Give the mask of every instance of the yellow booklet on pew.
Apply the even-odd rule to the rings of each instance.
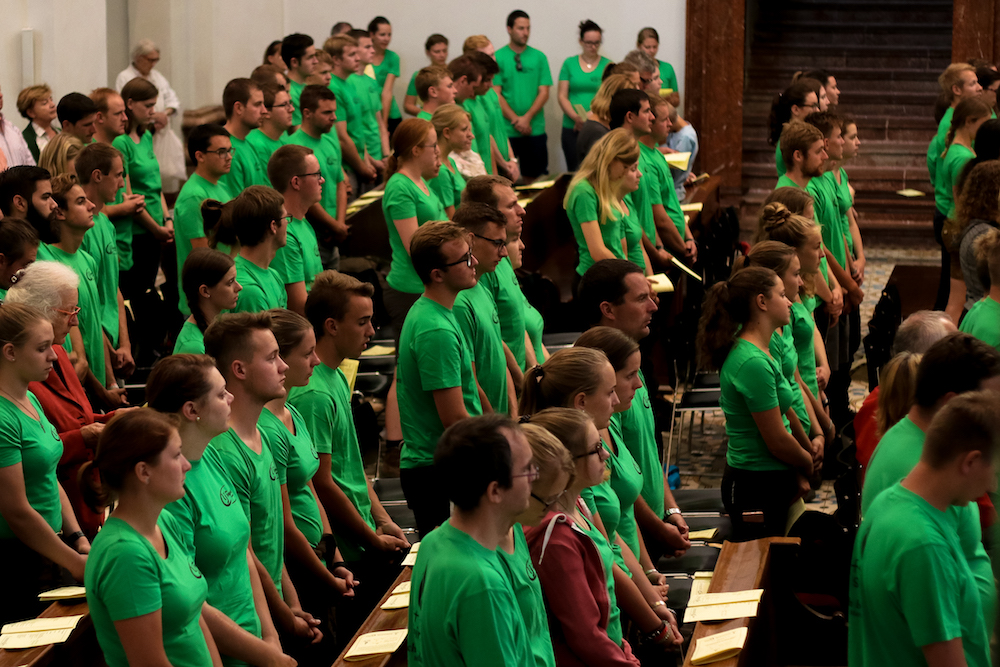
[[[684,623],[728,620],[741,618],[756,617],[759,603],[750,601],[725,604],[715,604],[703,606],[689,606],[686,610],[684,617]]]
[[[86,599],[86,592],[84,586],[66,586],[43,592],[38,595],[39,600],[44,602],[48,601]]]
[[[706,530],[693,531],[689,532],[688,536],[690,540],[705,540],[710,539],[716,535],[717,529],[715,528],[704,529]]]
[[[395,595],[403,593],[409,593],[411,590],[411,581],[405,581],[396,586],[393,590],[391,594]]]
[[[675,257],[673,257],[671,261],[676,266],[693,278],[701,282],[703,278],[688,267]]]
[[[9,623],[3,626],[0,634],[5,635],[34,632],[43,632],[68,629],[72,631],[83,617],[83,614],[70,616],[37,618],[19,622]]]
[[[752,589],[751,590],[715,593],[707,593],[696,595],[691,595],[688,603],[688,607],[704,606],[750,602],[756,603],[760,601],[763,593],[763,589]]]
[[[541,190],[550,187],[555,184],[555,179],[551,179],[549,180],[541,181],[537,181],[533,183],[519,186],[515,188],[520,191],[531,190]]]
[[[67,642],[73,631],[72,627],[63,629],[28,632],[0,635],[0,649],[11,650],[16,650],[46,646],[52,644]]]
[[[355,359],[344,359],[344,360],[339,367],[344,374],[349,386],[349,390],[353,392],[359,368],[359,361]]]
[[[652,291],[655,293],[674,292],[674,286],[668,277],[662,273],[647,277],[652,287]]]
[[[411,546],[410,550],[404,558],[400,565],[404,566],[414,566],[418,555],[419,547],[420,543],[418,542]]]
[[[699,212],[703,210],[704,203],[700,202],[696,202],[692,203],[686,204],[681,204],[680,207],[681,211],[686,212]]]
[[[700,638],[696,643],[691,658],[691,665],[703,665],[729,658],[736,656],[742,650],[747,638],[748,628],[742,627],[736,629]]]
[[[384,356],[395,354],[396,348],[391,346],[378,345],[374,345],[364,350],[361,354],[361,357]]]
[[[344,656],[344,660],[359,660],[376,655],[392,653],[399,649],[406,637],[408,630],[404,629],[380,631],[367,633],[358,637]]]
[[[394,610],[407,608],[409,605],[410,592],[403,592],[405,593],[393,594],[379,607],[383,610]]]
[[[691,157],[691,152],[680,152],[676,153],[663,154],[667,163],[673,168],[683,171],[687,170]]]
[[[675,91],[671,88],[661,88],[658,94],[662,97],[666,97],[673,93]]]

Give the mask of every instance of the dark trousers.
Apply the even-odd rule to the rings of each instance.
[[[722,482],[722,494],[723,502],[732,522],[733,540],[737,542],[784,535],[787,521],[788,510],[795,498],[797,487],[797,476],[794,470],[760,471],[736,469],[726,465]],[[743,515],[748,512],[761,512],[763,516],[750,517],[761,521],[747,520]]]
[[[125,299],[135,299],[140,297],[153,287],[160,264],[161,245],[150,233],[134,234],[132,243],[133,265],[131,269],[120,274],[120,288]],[[176,266],[173,272],[176,280]],[[174,289],[176,294],[176,282]]]
[[[0,539],[0,568],[8,575],[0,599],[0,625],[12,622],[35,618],[47,607],[49,603],[40,603],[37,597],[38,593],[72,583],[72,578],[58,566],[17,539]]]
[[[282,636],[282,645],[284,650],[301,664],[332,664],[344,644],[352,637],[354,630],[347,632],[340,629],[338,617],[334,614],[334,608],[338,603],[339,596],[322,580],[316,577],[308,567],[293,558],[286,558],[285,562],[289,576],[297,592],[301,607],[320,622],[319,627],[323,634],[322,640],[316,644],[311,644],[295,636]],[[318,557],[330,567],[336,546],[331,536],[317,546],[315,550]]]
[[[520,163],[522,177],[526,179],[533,179],[548,173],[547,134],[538,135],[510,137],[511,146]]]
[[[561,133],[561,142],[562,148],[567,165],[567,171],[572,172],[577,170],[579,166],[576,147],[579,133],[576,129],[563,127]]]
[[[409,508],[413,511],[418,531],[422,538],[450,517],[450,505],[448,496],[438,478],[437,470],[432,465],[414,468],[401,468],[400,473],[400,482]]]
[[[936,209],[933,220],[933,229],[935,241],[939,244],[941,251],[941,271],[939,281],[938,290],[935,301],[934,310],[944,310],[947,305],[950,292],[950,255],[949,250],[945,247],[942,236],[943,227],[947,218],[946,214]]]

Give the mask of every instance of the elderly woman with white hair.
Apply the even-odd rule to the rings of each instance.
[[[171,125],[171,118],[179,114],[181,110],[180,100],[164,75],[154,68],[160,59],[160,50],[151,39],[141,39],[133,48],[131,56],[131,64],[116,77],[114,88],[120,92],[128,82],[137,77],[144,78],[155,86],[159,92],[152,119],[154,131],[153,148],[160,166],[164,192],[175,192],[179,190],[180,182],[186,179],[184,148],[174,129]]]
[[[92,538],[102,522],[102,517],[89,509],[82,499],[76,474],[82,464],[93,459],[99,436],[105,424],[115,413],[95,414],[89,399],[62,344],[72,327],[77,325],[79,278],[73,270],[60,263],[48,261],[38,261],[25,268],[6,296],[4,303],[28,304],[37,308],[53,327],[53,348],[57,358],[45,380],[30,382],[29,389],[38,400],[46,417],[55,428],[63,445],[63,452],[57,467],[57,476],[75,509],[82,531]]]

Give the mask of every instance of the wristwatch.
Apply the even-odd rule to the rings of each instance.
[[[667,508],[666,513],[667,517],[674,515],[678,515],[682,514],[681,510],[677,507],[673,507],[668,509]]]

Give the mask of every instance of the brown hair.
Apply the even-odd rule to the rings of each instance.
[[[10,343],[15,347],[20,347],[26,343],[28,330],[38,321],[48,322],[43,313],[33,306],[26,304],[4,303],[0,310],[0,346]]]
[[[811,146],[817,141],[822,141],[824,137],[822,131],[809,123],[795,120],[784,124],[780,137],[781,145],[781,157],[789,168],[793,165],[793,156],[796,151],[800,151],[805,156]]]
[[[275,308],[267,311],[271,318],[271,329],[275,336],[279,347],[279,355],[284,357],[303,341],[307,332],[312,329],[310,322],[303,316],[284,308]]]
[[[1000,230],[990,229],[985,233],[977,238],[974,245],[974,251],[977,261],[977,269],[984,264],[990,285],[1000,285]],[[983,270],[978,272],[982,274]]]
[[[738,258],[734,264],[734,272],[752,267],[760,267],[774,271],[779,277],[789,269],[793,259],[796,255],[795,248],[782,242],[767,240],[754,244],[746,256]]]
[[[604,326],[595,326],[583,333],[574,343],[574,347],[589,348],[596,349],[604,352],[616,373],[624,369],[630,357],[639,350],[639,345],[632,337],[615,328]]]
[[[521,431],[524,435],[531,449],[533,462],[538,466],[540,478],[548,481],[557,477],[560,472],[568,473],[570,485],[575,477],[575,462],[570,452],[558,437],[542,426],[528,422],[520,426]]]
[[[633,84],[629,78],[624,74],[616,72],[605,79],[601,84],[590,105],[590,110],[594,115],[603,120],[610,122],[610,108],[611,100],[615,94],[621,91],[634,88]]]
[[[284,203],[283,196],[271,188],[259,185],[251,185],[245,189],[235,198],[224,204],[210,199],[203,202],[201,209],[206,226],[214,221],[209,241],[213,248],[219,243],[233,246],[238,241],[242,246],[255,247],[264,241],[270,230],[271,222],[280,221]]]
[[[520,401],[518,406],[519,414],[526,414],[530,415],[550,407],[569,407],[577,394],[582,393],[589,395],[598,389],[601,372],[605,365],[610,363],[604,351],[583,347],[572,347],[556,351],[541,365],[534,366],[525,373]]]
[[[267,172],[268,178],[274,190],[283,193],[288,189],[291,179],[305,170],[306,156],[314,154],[313,150],[307,147],[294,144],[287,144],[277,149],[271,156],[267,164]]]
[[[964,230],[968,225],[970,221],[976,219],[994,222],[1000,222],[1000,162],[993,160],[989,160],[976,165],[971,171],[965,181],[959,195],[956,199],[956,221],[959,230]]]
[[[422,283],[427,286],[431,281],[430,275],[433,270],[443,268],[445,259],[441,251],[443,245],[453,240],[468,240],[468,232],[457,224],[449,221],[430,221],[419,227],[411,238],[410,245],[411,260],[415,270]]]
[[[962,84],[962,73],[967,71],[975,74],[975,67],[967,63],[953,63],[946,68],[938,78],[938,82],[944,95],[949,103],[953,101],[955,97],[953,90],[954,86]]]
[[[418,73],[415,80],[415,85],[417,93],[419,99],[424,102],[428,101],[429,88],[433,86],[439,86],[442,80],[446,78],[451,78],[451,72],[447,67],[434,65],[422,68]]]
[[[495,190],[495,186],[508,187],[513,187],[513,183],[508,178],[493,174],[486,174],[472,177],[468,180],[462,194],[462,203],[477,202],[495,207],[499,207],[499,199]]]
[[[75,173],[66,172],[55,175],[51,178],[52,198],[56,203],[58,208],[65,211],[68,207],[68,194],[71,189],[78,184],[77,178]]]
[[[209,324],[201,307],[200,286],[214,287],[219,284],[234,265],[234,260],[227,254],[207,246],[193,249],[184,262],[181,273],[181,283],[183,294],[186,299],[193,318],[199,330],[203,333]]]
[[[342,58],[344,49],[351,46],[358,46],[358,41],[354,38],[345,34],[341,34],[327,38],[323,46],[323,51],[327,53],[330,57],[335,59]]]
[[[97,107],[99,113],[103,114],[107,114],[109,110],[109,102],[112,97],[121,97],[118,91],[107,87],[102,87],[92,90],[89,96]]]
[[[136,77],[124,85],[121,92],[121,96],[125,104],[125,108],[128,121],[125,130],[125,134],[129,134],[134,128],[140,136],[148,129],[150,124],[142,125],[137,124],[133,114],[129,107],[129,101],[144,102],[158,97],[159,92],[155,85],[141,77]]]
[[[991,107],[984,101],[977,97],[963,100],[956,106],[953,113],[951,125],[947,133],[945,141],[945,147],[942,153],[942,157],[946,154],[954,139],[956,132],[967,124],[969,120],[981,118],[991,114]]]
[[[119,151],[111,145],[96,142],[84,147],[76,159],[74,165],[77,178],[79,183],[84,186],[89,185],[94,171],[99,170],[105,177],[111,172],[115,157],[124,159]]]
[[[572,408],[556,407],[542,410],[530,416],[529,424],[541,427],[556,437],[569,452],[572,456],[577,457],[587,453],[589,444],[585,440],[587,425],[593,423],[591,417],[584,411]]]
[[[228,381],[233,361],[237,360],[250,361],[256,352],[252,345],[252,338],[255,331],[262,330],[271,331],[271,317],[267,311],[252,313],[248,312],[228,313],[221,314],[205,331],[204,338],[206,352],[215,359],[217,368]]]
[[[46,84],[41,84],[27,87],[20,91],[17,97],[16,106],[20,115],[26,119],[30,120],[28,113],[36,103],[44,100],[52,96],[51,88]]]
[[[392,140],[393,154],[389,157],[386,168],[386,180],[397,171],[401,163],[407,161],[412,158],[413,150],[425,143],[430,132],[434,126],[428,121],[416,118],[411,118],[402,121],[393,133]]]
[[[56,134],[42,150],[38,162],[38,166],[46,170],[53,176],[68,173],[69,162],[74,161],[83,148],[83,143],[79,138],[67,132],[61,132]]]
[[[312,326],[318,342],[325,333],[325,323],[327,319],[343,320],[346,316],[351,297],[356,296],[372,299],[374,292],[373,284],[363,282],[352,276],[333,270],[326,270],[317,275],[305,302],[305,316]]]
[[[251,74],[251,80],[261,86],[273,84],[277,85],[277,77],[281,76],[285,83],[281,85],[287,89],[287,76],[281,68],[271,64],[263,64],[256,67]]]
[[[994,460],[1000,448],[1000,395],[992,391],[973,391],[955,397],[947,402],[933,418],[925,439],[921,460],[937,470],[943,468],[950,462],[973,451],[980,451],[987,462]]]
[[[904,351],[893,357],[883,368],[879,376],[879,393],[877,402],[876,421],[877,434],[880,438],[893,426],[905,416],[914,404],[917,372],[922,355]]]
[[[178,353],[160,359],[154,366],[148,378],[146,386],[146,399],[149,407],[160,412],[172,414],[179,412],[185,403],[198,401],[206,395],[212,387],[208,381],[209,371],[215,368],[215,361],[207,355]]]
[[[486,35],[473,35],[465,39],[463,46],[463,54],[467,54],[478,50],[492,43]]]
[[[700,320],[697,339],[700,343],[699,362],[701,366],[715,370],[720,370],[733,345],[739,328],[749,322],[752,315],[751,303],[758,295],[770,293],[779,279],[773,270],[758,267],[751,267],[738,272],[727,281],[722,281],[713,285],[706,295]]]

